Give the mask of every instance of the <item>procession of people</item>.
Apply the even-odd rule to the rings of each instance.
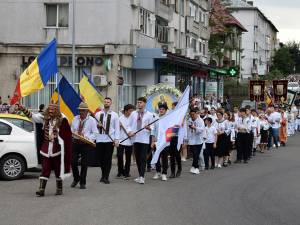
[[[86,189],[88,168],[88,155],[90,151],[96,151],[96,159],[99,163],[101,169],[100,182],[106,184],[110,184],[110,177],[122,178],[126,180],[133,180],[140,184],[145,184],[147,175],[147,161],[155,154],[158,135],[159,119],[171,112],[176,106],[177,102],[173,102],[172,106],[169,110],[167,103],[158,103],[158,116],[146,110],[147,99],[143,97],[138,98],[136,107],[130,104],[125,105],[120,116],[111,109],[113,101],[107,96],[104,100],[104,108],[99,110],[96,114],[90,112],[87,104],[82,102],[78,107],[79,115],[74,117],[70,125],[60,112],[58,104],[52,103],[45,110],[38,113],[32,113],[22,106],[17,109],[34,122],[43,126],[36,132],[43,132],[43,138],[40,145],[40,153],[42,157],[42,171],[39,181],[39,185],[36,196],[44,196],[46,185],[52,170],[55,174],[57,186],[56,195],[61,195],[63,191],[63,179],[69,175],[72,167],[73,181],[70,187],[74,188],[79,184],[80,189]],[[263,153],[285,147],[288,143],[288,137],[294,135],[300,128],[300,106],[293,105],[290,109],[280,105],[271,105],[264,109],[259,106],[255,109],[248,106],[241,108],[234,107],[232,112],[229,107],[218,107],[203,105],[198,104],[196,97],[191,97],[189,109],[184,122],[172,128],[170,144],[161,151],[157,162],[151,167],[155,172],[152,179],[165,181],[182,176],[182,161],[186,161],[190,168],[189,172],[196,175],[209,170],[219,169],[241,163],[246,164],[250,162],[258,152]],[[116,174],[111,175],[113,154],[116,148],[117,170]],[[137,178],[131,178],[132,165],[134,160],[139,174]],[[178,151],[177,144],[181,134],[184,140]],[[182,134],[178,133],[180,126],[185,130]],[[183,151],[187,148],[187,154]]]

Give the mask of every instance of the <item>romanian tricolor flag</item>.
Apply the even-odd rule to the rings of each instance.
[[[70,124],[72,122],[74,117],[79,114],[78,107],[82,100],[70,84],[66,79],[65,77],[62,77],[59,83],[58,88],[59,89],[56,89],[52,95],[51,100],[51,102],[55,103],[59,102],[60,110],[60,112],[66,116]]]
[[[96,89],[92,82],[85,76],[83,76],[79,84],[79,86],[80,94],[85,103],[88,105],[89,109],[92,113],[95,113],[98,109],[103,107],[104,102],[104,98],[103,97]]]
[[[272,105],[272,98],[268,92],[266,90],[265,94],[266,96],[265,101],[267,105],[268,106]]]
[[[57,61],[57,57],[56,53],[57,45],[56,39],[53,39],[41,52],[29,66],[25,70],[21,75],[18,81],[12,98],[10,104],[12,105],[18,102],[21,98],[29,95],[45,87],[48,81],[52,76],[58,72]]]
[[[174,137],[178,135],[179,127],[180,126],[173,126],[175,127],[168,128],[166,131],[166,142],[170,142],[173,136]]]

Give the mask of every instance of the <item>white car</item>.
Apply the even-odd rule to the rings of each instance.
[[[6,180],[14,180],[19,178],[23,176],[25,170],[38,167],[38,163],[36,147],[35,138],[35,134],[33,130],[33,126],[32,122],[27,119],[7,118],[2,118],[0,115],[0,177]],[[23,124],[26,123],[26,125]]]

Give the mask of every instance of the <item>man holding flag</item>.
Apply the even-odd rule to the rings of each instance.
[[[42,156],[42,172],[40,178],[39,177],[40,183],[39,188],[36,194],[39,198],[40,197],[44,196],[45,192],[46,185],[50,175],[50,174],[53,169],[56,177],[56,195],[62,195],[63,184],[62,180],[67,176],[70,175],[71,155],[71,145],[72,135],[70,127],[68,122],[66,118],[63,118],[62,114],[60,113],[58,105],[51,103],[45,111],[44,113],[33,114],[26,109],[22,106],[19,107],[20,110],[24,112],[27,117],[32,119],[35,123],[39,123],[43,124],[44,138],[41,149],[39,149]]]
[[[153,156],[151,164],[155,164],[158,160],[159,156],[161,152],[165,147],[169,146],[172,139],[167,136],[170,134],[170,130],[175,128],[179,126],[178,137],[177,150],[179,149],[182,143],[184,134],[184,127],[182,126],[184,123],[184,119],[188,110],[189,104],[189,97],[190,87],[188,86],[181,97],[177,104],[177,105],[174,110],[171,111],[159,120],[157,140],[156,146],[156,150],[154,156]]]

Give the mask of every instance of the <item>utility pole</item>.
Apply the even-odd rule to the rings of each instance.
[[[72,0],[72,84],[74,88],[75,86],[75,78],[76,80],[75,71],[76,73],[75,68],[75,0]]]

